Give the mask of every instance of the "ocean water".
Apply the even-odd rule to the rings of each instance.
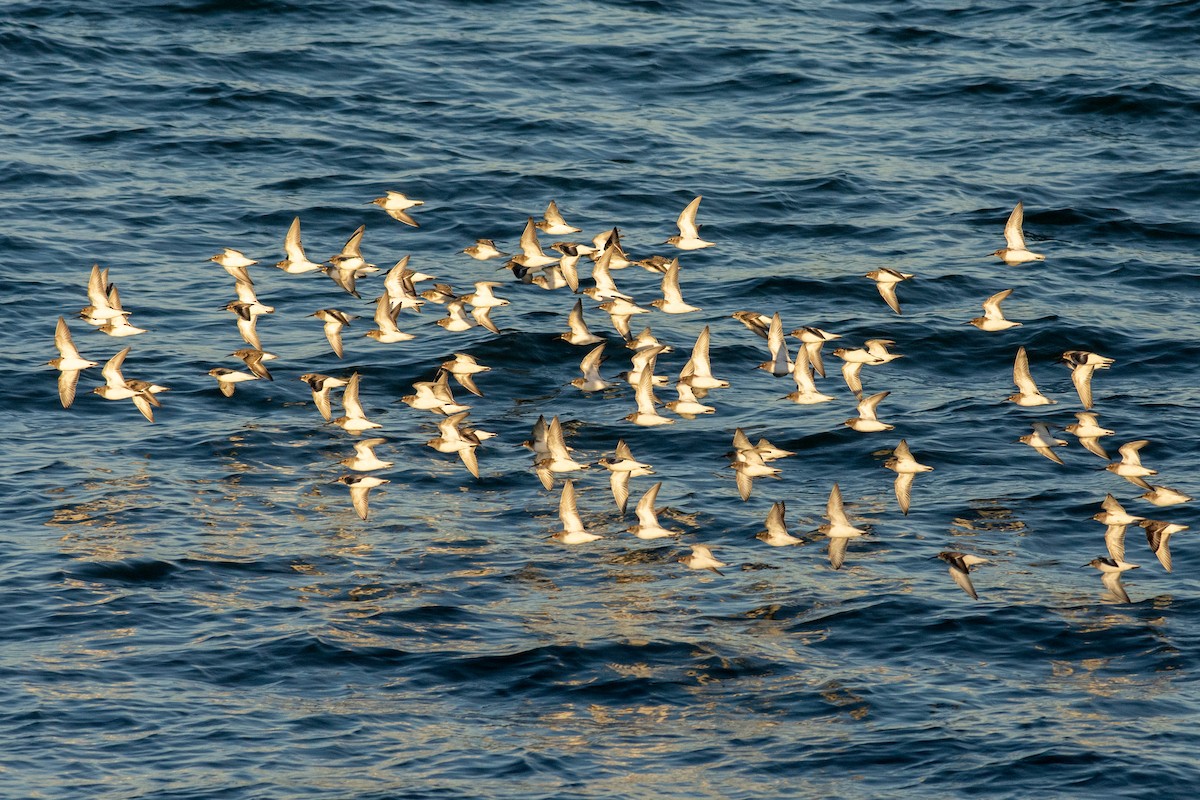
[[[4,513],[0,516],[0,796],[5,798],[988,798],[1191,797],[1199,783],[1200,548],[1195,504],[1158,508],[1064,434],[1063,465],[1053,463],[1016,440],[1039,421],[1061,428],[1082,408],[1059,356],[1070,348],[1116,360],[1094,376],[1095,410],[1116,446],[1140,438],[1156,482],[1199,496],[1200,451],[1200,11],[1194,3],[427,2],[8,2],[0,22],[0,270],[5,318]],[[677,316],[656,311],[633,319],[675,349],[658,358],[659,373],[675,376],[704,325],[711,326],[713,371],[733,384],[707,397],[717,411],[660,428],[639,428],[622,419],[635,408],[628,386],[586,396],[570,384],[587,349],[557,340],[573,302],[460,253],[478,237],[512,253],[526,221],[554,199],[582,241],[617,225],[632,256],[680,255],[683,297],[703,309]],[[410,255],[411,265],[464,292],[487,279],[511,305],[494,310],[499,336],[478,328],[452,334],[434,324],[443,311],[403,312],[412,341],[388,345],[365,339],[380,275],[362,278],[358,302],[319,273],[287,276],[271,266],[291,220],[300,216],[308,256],[336,254],[353,230],[365,223],[363,256],[385,268]],[[597,465],[575,475],[586,527],[604,537],[581,547],[547,538],[557,529],[561,479],[545,492],[522,445],[539,415],[559,417],[579,460],[593,463],[623,440],[657,475],[635,479],[623,518]],[[322,421],[299,374],[359,372],[366,414],[382,425],[379,456],[394,461],[364,523],[353,513],[340,464],[355,438]],[[456,351],[490,365],[470,421],[497,435],[478,449],[481,479],[427,445],[438,419],[399,400]],[[786,331],[810,324],[843,338],[825,349],[831,403],[802,407],[781,398],[795,386],[757,369],[767,346],[730,315],[738,309],[780,314]],[[207,373],[243,344],[225,306],[233,280],[207,259],[227,246],[246,251],[260,300],[277,308],[257,324],[275,378],[219,393]],[[1119,603],[1085,564],[1106,550],[1094,516],[1107,492],[1134,514],[1193,526],[1173,538],[1174,571],[1169,574],[1130,527],[1130,602]],[[129,344],[126,375],[170,386],[153,423],[127,402],[104,402],[98,367],[81,375],[79,395],[65,410],[57,399],[53,340],[56,318],[65,317],[82,354],[99,363]],[[850,430],[856,400],[837,374],[834,346],[884,337],[904,357],[862,373],[867,393],[886,391],[883,434]],[[116,340],[77,319],[92,263],[108,268],[132,322],[149,332]],[[779,480],[759,479],[743,503],[725,457],[738,426],[797,455],[777,461]],[[817,529],[836,481],[851,519],[872,530],[850,544],[845,568],[834,572]],[[655,480],[676,538],[644,542],[626,533],[634,503]],[[1011,208],[1023,202],[1028,242],[1046,261],[1009,268],[992,256]],[[933,472],[918,476],[907,516],[894,499],[888,452],[903,438]],[[1020,408],[1006,401],[1017,347],[1025,346],[1047,407]],[[665,242],[681,209],[698,194],[702,235],[715,246],[677,253]],[[991,293],[1013,288],[1004,311],[1022,326],[993,334],[965,325]],[[607,339],[607,378],[628,368],[628,352],[596,303],[584,299],[585,319]],[[978,601],[958,588],[937,554],[948,548],[988,558],[973,574]],[[311,313],[331,306],[359,315],[335,357]],[[769,548],[753,537],[778,499],[800,547]],[[413,229],[369,203],[395,188],[424,201]],[[915,275],[900,285],[901,314],[892,313],[866,272],[888,266]],[[614,273],[618,285],[645,307],[660,281],[636,267]],[[722,575],[689,570],[676,560],[703,542],[726,564]]]

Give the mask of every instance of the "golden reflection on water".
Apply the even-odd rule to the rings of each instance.
[[[127,524],[122,518],[125,511],[152,507],[157,504],[151,492],[151,479],[143,463],[138,462],[139,471],[130,475],[116,476],[99,480],[91,479],[70,493],[90,495],[91,499],[56,507],[44,525],[64,529],[59,541],[61,552],[82,559],[96,561],[120,560],[144,554],[149,544],[140,538],[152,530],[148,527],[137,527]]]
[[[974,534],[980,532],[1009,532],[1023,535],[1028,528],[1023,520],[1015,516],[1015,512],[1008,505],[1013,500],[1003,498],[977,499],[969,502],[975,513],[975,518],[956,517],[948,531],[958,536],[967,533]]]

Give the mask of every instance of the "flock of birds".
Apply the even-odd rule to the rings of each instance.
[[[579,233],[550,201],[541,221],[528,218],[516,253],[505,264],[519,284],[572,292],[576,297],[562,341],[587,349],[572,385],[585,393],[606,391],[624,381],[634,388],[636,408],[624,419],[635,426],[656,427],[716,412],[704,399],[730,383],[713,375],[709,352],[711,332],[707,324],[700,332],[677,378],[655,374],[657,356],[672,349],[646,328],[635,335],[632,319],[651,312],[619,289],[612,273],[634,265],[660,276],[662,297],[645,304],[667,315],[699,312],[682,298],[680,257],[629,258],[614,227],[595,236],[590,244],[564,240],[543,249],[538,233],[559,238]],[[400,329],[401,314],[431,303],[446,308],[436,324],[454,333],[478,326],[499,334],[490,314],[510,302],[494,293],[500,282],[479,281],[466,294],[410,268],[407,255],[385,273],[382,292],[374,302],[374,328],[364,335],[385,344],[415,338]],[[449,380],[474,396],[484,396],[474,380],[491,369],[461,351],[440,365],[434,380],[417,382],[403,401],[414,409],[439,414],[438,435],[427,444],[438,452],[457,456],[470,474],[479,479],[478,447],[494,435],[469,423],[470,407],[455,400]],[[786,335],[780,315],[738,310],[733,316],[766,342],[768,359],[758,366],[775,377],[791,376],[797,389],[786,397],[801,406],[834,401],[817,388],[816,377],[826,378],[823,346],[842,337],[815,327],[800,327]],[[226,305],[246,346],[232,353],[245,368],[218,367],[209,371],[222,395],[233,396],[237,384],[273,378],[266,364],[277,356],[263,349],[255,322],[275,309],[258,301],[249,269],[260,263],[229,247],[211,258],[232,277],[237,298]],[[559,510],[562,527],[552,538],[569,546],[602,538],[586,526],[578,511],[573,474],[593,465],[574,458],[558,416],[540,416],[525,446],[533,452],[533,470],[548,492],[562,479]],[[1090,560],[1112,597],[1130,603],[1120,576],[1139,565],[1125,561],[1125,531],[1133,523],[1143,527],[1151,550],[1168,572],[1172,568],[1168,539],[1188,526],[1131,514],[1109,493],[1094,518],[1105,526],[1106,555]],[[290,275],[322,271],[348,294],[360,300],[358,280],[381,269],[365,260],[360,247],[366,226],[359,226],[339,253],[320,263],[306,257],[297,216],[283,239],[285,258],[274,265]],[[878,417],[888,391],[863,396],[862,371],[897,359],[891,339],[870,339],[859,348],[833,348],[847,386],[857,399],[857,414],[844,424],[861,433],[887,432],[895,428]],[[301,375],[321,416],[355,437],[383,427],[367,417],[359,397],[361,376],[356,372],[342,378],[313,372]],[[1062,353],[1083,409],[1065,429],[1095,456],[1110,460],[1100,440],[1116,433],[1101,426],[1093,408],[1091,382],[1095,371],[1108,368],[1114,360],[1092,352],[1072,349]],[[89,325],[115,338],[146,333],[132,324],[107,269],[94,265],[88,278],[88,304],[78,315]],[[762,439],[754,444],[741,429],[735,429],[729,458],[741,500],[749,499],[755,480],[781,474],[773,462],[796,454]],[[350,471],[337,480],[348,487],[354,511],[366,521],[371,490],[389,482],[375,474],[394,466],[374,453],[385,438],[356,439],[353,454],[339,462]],[[150,423],[167,387],[122,375],[128,346],[108,359],[94,393],[107,400],[130,400]],[[1147,440],[1124,443],[1108,470],[1145,490],[1140,498],[1160,508],[1188,502],[1192,497],[1146,480],[1157,473],[1141,464],[1139,452]],[[833,484],[819,532],[828,538],[828,563],[837,570],[845,563],[849,542],[868,533],[847,515],[838,483]],[[654,467],[635,458],[624,439],[594,464],[607,471],[617,510],[625,516],[631,478],[654,475]],[[64,317],[58,317],[56,336],[59,397],[64,408],[72,406],[80,373],[99,364],[80,355]],[[607,379],[600,372],[610,340],[591,331],[584,319],[583,296],[597,302],[631,353],[630,369]],[[918,461],[903,438],[883,466],[896,473],[894,491],[901,512],[908,515],[916,476],[934,469]],[[661,526],[655,506],[661,480],[644,492],[635,508],[637,523],[627,531],[644,540],[681,536],[682,531]],[[1004,228],[1006,246],[992,253],[1010,266],[1046,259],[1028,249],[1023,234],[1023,206],[1018,202]],[[1017,391],[1007,399],[1023,408],[1056,404],[1038,390],[1024,346],[1015,355],[1013,378]],[[695,222],[702,197],[696,197],[677,218],[678,233],[663,242],[684,253],[710,247]],[[946,551],[937,554],[966,595],[979,599],[970,572],[988,560],[968,552]],[[785,501],[773,503],[758,538],[771,547],[793,546],[805,541],[787,532]],[[1000,304],[1014,291],[1008,288],[983,301],[983,315],[969,322],[984,332],[1004,331],[1022,324],[1005,318]],[[343,356],[342,332],[357,316],[331,306],[314,312],[335,355]],[[897,288],[914,275],[883,267],[867,274],[890,309],[901,314]],[[1055,450],[1066,445],[1043,420],[1020,440],[1056,464],[1064,463]],[[391,190],[372,202],[401,224],[419,226],[410,212],[424,203]],[[725,565],[707,544],[695,543],[679,561],[691,569],[719,571]],[[491,239],[480,239],[461,252],[481,262],[506,257]],[[677,399],[662,403],[654,390],[673,383]],[[581,282],[578,265],[591,261],[590,281]],[[334,417],[332,391],[340,388],[341,415]]]

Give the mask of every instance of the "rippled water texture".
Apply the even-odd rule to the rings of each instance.
[[[1081,408],[1061,353],[1092,350],[1116,360],[1093,378],[1098,422],[1116,432],[1103,446],[1142,439],[1155,481],[1200,496],[1200,13],[1194,3],[9,2],[0,21],[0,260],[7,314],[0,516],[0,795],[7,798],[1189,798],[1197,785],[1198,548],[1195,504],[1157,509],[1061,430]],[[622,419],[635,409],[628,385],[586,396],[569,384],[586,349],[557,340],[573,303],[460,251],[481,236],[515,249],[525,221],[555,199],[581,242],[616,225],[633,257],[680,254],[683,297],[704,310],[634,318],[672,347],[657,372],[675,377],[706,324],[711,328],[715,415],[642,429]],[[383,345],[365,338],[380,276],[361,279],[357,302],[322,275],[278,272],[284,235],[294,216],[314,261],[333,255],[361,223],[363,256],[387,269],[400,258],[464,292],[486,279],[510,302],[483,328],[452,334],[434,324],[443,313],[404,311],[411,342]],[[545,492],[523,447],[538,416],[559,416],[577,458],[593,464],[623,439],[656,476],[633,478],[629,515],[620,517],[603,468],[576,473],[580,515],[603,540],[572,548],[548,539],[559,527],[560,480]],[[435,416],[399,402],[455,351],[491,366],[470,421],[498,435],[478,448],[481,478],[424,444],[437,435]],[[361,375],[361,398],[390,462],[365,524],[353,513],[340,461],[354,439],[316,415],[302,372]],[[786,332],[808,324],[842,334],[824,350],[834,402],[802,407],[781,398],[795,386],[757,369],[767,344],[729,315],[779,311]],[[233,280],[207,258],[231,246],[262,262],[251,269],[259,299],[277,309],[257,322],[275,380],[241,384],[231,399],[206,374],[242,344],[229,311]],[[58,403],[53,332],[61,315],[87,359],[131,348],[124,371],[170,387],[149,425],[129,402],[96,397],[99,368],[82,376],[70,410]],[[1131,513],[1193,526],[1173,537],[1174,572],[1157,563],[1140,527],[1127,531],[1129,605],[1082,565],[1105,552],[1102,524],[1091,519],[1111,492]],[[862,371],[866,392],[891,391],[878,409],[894,430],[859,434],[843,425],[856,401],[839,376],[833,346],[893,340],[902,359]],[[743,503],[726,464],[735,427],[796,452]],[[77,319],[94,263],[107,268],[134,323],[149,333],[119,340]],[[836,481],[851,521],[872,533],[850,543],[845,568],[833,571],[818,527]],[[883,462],[901,438],[930,467],[901,515]],[[1004,220],[1022,200],[1029,246],[1046,261],[1006,267],[989,253],[1002,246]],[[701,194],[701,235],[717,244],[679,254],[664,244],[681,209]],[[685,532],[642,542],[623,531],[659,479],[661,521]],[[1052,407],[1023,408],[1007,402],[1018,346]],[[987,559],[972,602],[935,556],[948,548]],[[609,339],[602,375],[614,380],[630,354],[591,299],[583,301],[587,324]],[[773,501],[786,500],[788,525],[804,544],[770,549],[755,538]],[[345,358],[335,358],[311,313],[329,306],[360,315],[345,332]],[[369,202],[391,188],[423,200],[414,229],[392,220]],[[1059,466],[1016,441],[1043,420],[1068,441]],[[1021,327],[989,334],[966,325],[990,294]],[[634,267],[614,275],[643,307],[659,295],[659,277]],[[863,275],[879,267],[917,276],[898,286],[898,316]],[[678,561],[692,542],[712,545],[725,574],[689,570]]]

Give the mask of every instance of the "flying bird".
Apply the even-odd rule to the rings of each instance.
[[[1032,252],[1027,249],[1023,232],[1023,203],[1019,201],[1009,216],[1004,229],[1004,235],[1007,247],[996,250],[992,254],[1002,259],[1006,264],[1011,266],[1036,260],[1040,261],[1045,260],[1045,255]]]
[[[1013,289],[1009,288],[996,293],[982,303],[984,315],[970,320],[970,324],[984,331],[993,332],[1009,329],[1021,325],[1021,323],[1006,319],[1000,307],[1000,303],[1012,294]]]
[[[834,483],[826,506],[826,516],[829,522],[818,527],[819,532],[823,533],[829,538],[828,557],[832,567],[836,570],[840,569],[844,562],[847,550],[848,539],[865,535],[866,531],[855,527],[851,525],[844,510],[842,495],[838,484]]]
[[[589,543],[602,537],[589,532],[585,529],[577,509],[576,492],[573,481],[569,479],[564,482],[559,505],[559,515],[563,526],[563,530],[556,532],[551,538],[567,545]]]
[[[714,557],[709,546],[698,544],[693,544],[689,555],[679,558],[679,561],[690,569],[711,571],[718,575],[724,576],[719,568],[728,565]]]
[[[419,227],[418,223],[407,213],[407,209],[424,205],[424,201],[417,200],[408,198],[404,193],[397,191],[386,191],[385,196],[371,200],[372,204],[380,206],[390,217],[412,227]]]
[[[1013,374],[1013,381],[1017,388],[1017,393],[1009,396],[1007,400],[1023,407],[1032,407],[1044,405],[1055,404],[1055,401],[1044,396],[1038,389],[1031,375],[1028,358],[1025,348],[1021,345],[1018,349],[1014,363]]]
[[[1033,433],[1019,437],[1019,441],[1028,445],[1047,458],[1058,464],[1064,464],[1061,458],[1050,448],[1061,446],[1066,446],[1067,442],[1063,440],[1055,438],[1051,432],[1050,426],[1043,422],[1032,423]]]
[[[880,295],[895,313],[901,314],[901,309],[896,292],[897,286],[900,282],[911,279],[915,275],[884,267],[870,272],[863,276],[874,281]]]
[[[59,371],[58,386],[60,401],[64,408],[69,408],[75,399],[78,377],[81,371],[98,365],[98,362],[82,358],[75,346],[69,328],[61,315],[56,323],[55,344],[60,356],[46,363]]]
[[[1097,369],[1107,369],[1115,360],[1086,351],[1076,350],[1072,350],[1062,353],[1062,362],[1070,365],[1072,381],[1084,408],[1088,410],[1092,409],[1092,397],[1091,382],[1093,373]]]
[[[802,540],[788,533],[785,521],[786,506],[784,501],[776,501],[772,505],[766,518],[765,529],[756,534],[756,538],[773,547],[796,545],[802,544]]]
[[[700,238],[696,221],[696,215],[703,196],[697,196],[685,208],[677,218],[678,235],[669,238],[663,243],[672,245],[683,250],[692,250],[710,247],[715,244]]]
[[[1122,445],[1118,450],[1122,460],[1108,464],[1106,469],[1144,489],[1151,490],[1150,484],[1146,482],[1144,478],[1157,474],[1157,471],[1144,467],[1141,462],[1140,451],[1145,445],[1149,444],[1149,440],[1136,440]]]
[[[987,563],[987,559],[972,555],[954,551],[945,551],[938,554],[938,558],[947,563],[949,567],[949,573],[957,585],[961,588],[973,599],[978,600],[978,595],[974,587],[969,574],[972,567],[983,563]]]
[[[388,480],[369,475],[347,475],[340,477],[337,481],[349,487],[353,508],[360,518],[364,521],[368,519],[368,494],[371,489],[390,482]]]
[[[911,499],[911,491],[916,474],[932,471],[933,467],[918,463],[911,453],[906,441],[902,439],[893,451],[893,456],[884,463],[885,468],[890,469],[897,473],[894,484],[894,488],[898,503],[903,514],[908,515]]]

